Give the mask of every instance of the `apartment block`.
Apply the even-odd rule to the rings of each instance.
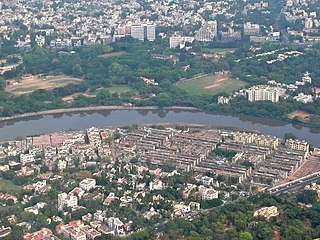
[[[252,102],[257,101],[264,101],[268,100],[272,102],[278,102],[283,91],[283,89],[266,85],[255,85],[248,89],[247,90],[247,95],[248,101]]]
[[[285,143],[286,147],[291,149],[300,151],[309,152],[309,145],[306,141],[302,141],[289,139],[289,140],[285,141],[287,142]]]

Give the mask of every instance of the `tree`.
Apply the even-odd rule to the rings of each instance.
[[[285,139],[283,140],[289,140],[290,139],[294,140],[298,138],[292,133],[285,133],[283,138]]]
[[[302,203],[309,204],[313,204],[317,202],[317,200],[318,196],[316,191],[310,190],[303,190],[302,192],[298,194],[296,198],[298,199],[296,200]]]
[[[253,240],[253,237],[250,232],[244,231],[245,232],[241,232],[239,235],[239,239],[242,240]]]

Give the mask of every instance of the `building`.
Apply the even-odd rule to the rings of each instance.
[[[230,42],[237,41],[242,39],[241,34],[241,32],[239,31],[235,31],[231,28],[229,28],[227,32],[220,32],[221,36],[221,41],[224,42]]]
[[[146,39],[149,41],[154,41],[156,37],[156,26],[154,25],[147,25],[145,26],[146,30],[145,28],[146,34]]]
[[[146,40],[150,41],[154,41],[156,37],[156,26],[152,24],[148,24],[146,25],[132,25],[131,28],[131,35],[132,37],[141,41],[145,41]]]
[[[206,23],[196,32],[195,39],[198,41],[209,42],[214,40],[217,35],[217,22],[215,19],[214,21],[210,21]]]
[[[83,180],[79,183],[79,187],[86,191],[90,191],[92,189],[96,187],[96,180],[91,178],[87,178]]]
[[[169,38],[169,42],[170,48],[177,48],[179,45],[180,49],[184,48],[187,42],[193,43],[194,39],[194,37],[175,36],[173,36]]]
[[[255,85],[248,89],[247,90],[247,95],[248,101],[252,102],[257,101],[264,101],[268,100],[272,102],[278,102],[280,98],[280,95],[282,95],[283,89],[266,85]]]
[[[286,140],[286,144],[285,142],[286,147],[291,149],[300,151],[309,152],[309,145],[306,141],[302,141],[289,139],[290,140]]]
[[[21,154],[20,157],[20,161],[22,165],[24,165],[28,163],[31,163],[35,161],[35,158],[33,154]]]
[[[244,35],[247,36],[258,36],[260,33],[260,26],[257,24],[253,24],[250,22],[248,22],[244,24]]]
[[[273,206],[269,207],[264,207],[259,209],[255,211],[253,215],[254,217],[261,216],[267,219],[268,221],[271,217],[275,217],[279,215],[279,213],[277,207]]]
[[[31,233],[26,233],[23,239],[26,240],[31,240],[48,239],[52,240],[57,239],[59,239],[55,236],[54,236],[51,230],[47,228],[42,228],[41,230]]]
[[[143,25],[134,25],[132,26],[131,27],[131,35],[132,37],[141,41],[144,41],[145,40],[144,27]]]
[[[1,228],[0,226],[0,238],[3,238],[11,234],[12,230],[11,231],[11,227],[6,227],[2,226]]]
[[[229,102],[231,98],[229,97],[219,96],[218,99],[218,104],[229,104]]]
[[[78,205],[78,198],[76,196],[69,194],[65,193],[61,193],[59,194],[58,195],[58,209],[61,210],[65,207],[74,207]]]

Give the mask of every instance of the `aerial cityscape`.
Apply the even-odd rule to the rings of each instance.
[[[94,0],[0,0],[0,240],[100,240],[105,239],[152,240],[301,240],[320,239],[320,1],[316,0]]]

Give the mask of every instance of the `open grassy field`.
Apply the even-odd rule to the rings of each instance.
[[[115,85],[117,86],[113,86],[105,89],[109,90],[110,93],[117,93],[119,94],[129,92],[129,91],[133,91],[133,88],[131,86],[123,85]]]
[[[18,186],[14,184],[10,181],[2,179],[0,179],[0,192],[5,192],[10,193],[12,194],[21,192],[22,188],[21,186]]]
[[[42,89],[49,90],[59,87],[65,86],[71,83],[77,84],[83,81],[82,79],[72,77],[64,75],[48,76],[42,76],[38,75],[34,76],[30,75],[32,76],[25,76],[20,79],[12,79],[7,81],[6,91],[10,92],[16,95],[31,93],[36,90],[38,89]]]
[[[202,51],[204,53],[212,53],[210,54],[218,53],[223,54],[221,53],[235,52],[233,51],[237,50],[237,48],[202,48],[201,52]]]
[[[106,89],[111,93],[116,93],[120,94],[125,93],[130,91],[134,91],[134,89],[132,87],[124,85],[118,85],[110,87],[104,89]],[[98,90],[94,92],[78,93],[73,94],[68,96],[63,97],[62,100],[66,102],[72,102],[76,96],[83,95],[87,97],[95,97],[99,89],[103,89],[101,88],[98,89]]]
[[[103,58],[117,57],[127,53],[126,51],[118,51],[120,52],[115,52],[103,54],[98,56],[98,57]]]
[[[178,82],[177,85],[180,89],[184,90],[191,95],[199,95],[208,94],[213,95],[221,93],[231,93],[245,86],[245,83],[239,80],[234,79],[232,78],[227,74],[219,74],[215,75],[213,74],[211,75],[204,75],[196,77],[191,79],[183,80]]]

